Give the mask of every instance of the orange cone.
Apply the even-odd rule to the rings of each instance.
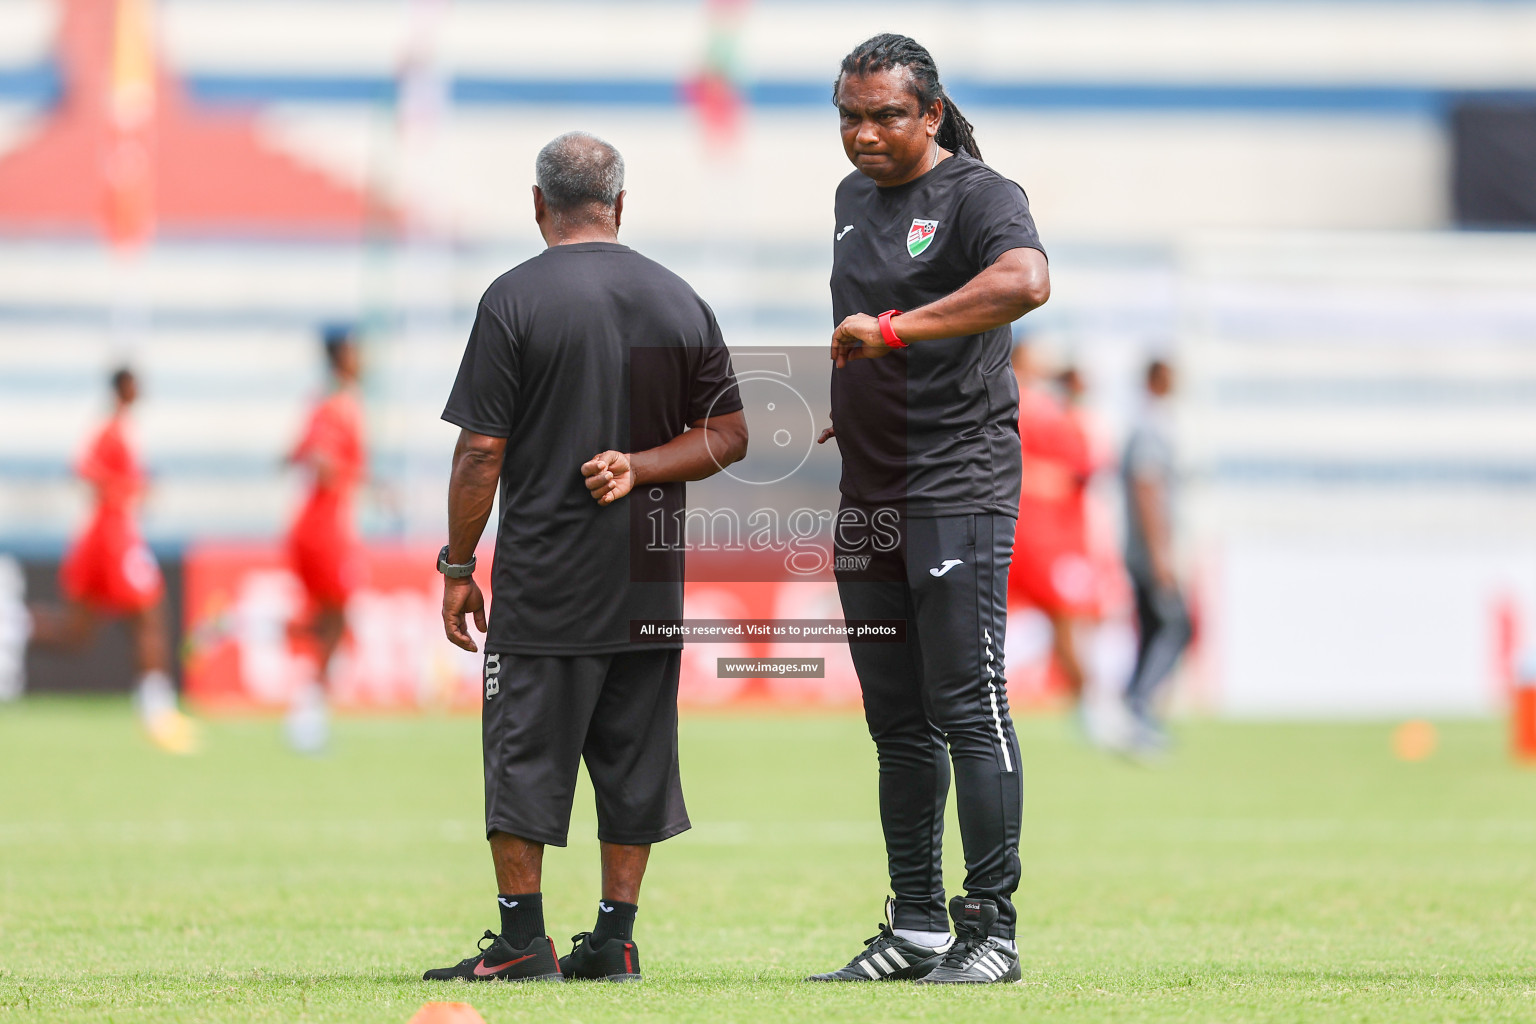
[[[1536,762],[1536,679],[1532,679],[1528,672],[1522,672],[1513,691],[1511,706],[1511,741],[1513,757],[1518,761],[1528,763]]]
[[[423,1005],[410,1020],[408,1024],[485,1024],[484,1020],[471,1004],[460,1002],[430,1002]]]
[[[1395,730],[1392,737],[1392,745],[1394,753],[1400,760],[1414,762],[1425,760],[1433,754],[1438,744],[1437,731],[1431,722],[1420,720],[1414,720],[1404,723]]]

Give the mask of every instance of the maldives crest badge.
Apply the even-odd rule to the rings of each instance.
[[[907,238],[907,246],[910,256],[915,258],[928,248],[935,234],[939,222],[935,220],[913,219]]]

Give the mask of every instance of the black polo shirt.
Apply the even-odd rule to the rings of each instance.
[[[658,513],[671,522],[685,504],[684,483],[647,484],[610,506],[599,506],[590,495],[579,467],[602,450],[641,451],[663,445],[698,420],[741,410],[730,357],[711,309],[680,277],[625,246],[611,242],[554,246],[498,278],[484,294],[443,419],[479,434],[508,438],[502,474],[487,651],[526,654],[592,654],[681,645],[680,641],[632,644],[630,620],[682,617],[682,549],[647,550],[643,528]]]
[[[857,504],[897,506],[918,517],[989,513],[1017,516],[1021,474],[1017,383],[1010,366],[1011,330],[1005,325],[983,334],[919,342],[878,359],[854,361],[832,374],[832,417],[843,462],[841,489],[845,498]],[[834,325],[851,314],[913,309],[953,293],[1010,249],[1025,247],[1043,251],[1022,188],[983,163],[960,153],[943,161],[919,179],[886,189],[856,170],[837,187],[834,255],[831,285]]]

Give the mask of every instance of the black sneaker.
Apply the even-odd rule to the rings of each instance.
[[[1017,953],[987,933],[999,915],[996,904],[990,900],[956,896],[950,901],[950,912],[956,927],[956,939],[942,957],[942,962],[920,980],[925,983],[992,983],[1020,981],[1021,969]]]
[[[466,981],[563,981],[553,942],[547,935],[535,938],[524,948],[515,950],[506,939],[487,930],[480,941],[479,953],[458,963],[453,967],[428,970],[423,975],[423,981],[462,979]]]
[[[638,949],[633,940],[611,938],[598,945],[593,945],[591,932],[584,932],[572,937],[574,948],[570,954],[559,959],[559,967],[565,978],[625,982],[642,980]]]
[[[895,935],[893,929],[893,901],[888,898],[886,906],[887,921],[881,924],[878,934],[866,940],[865,949],[845,966],[835,971],[811,976],[806,980],[815,982],[916,980],[923,977],[939,963],[944,949],[923,946]]]

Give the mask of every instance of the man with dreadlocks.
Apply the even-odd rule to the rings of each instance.
[[[836,532],[838,583],[845,619],[905,620],[903,641],[852,643],[868,725],[878,750],[880,807],[893,892],[881,930],[847,966],[812,979],[984,983],[1020,979],[1012,895],[1019,881],[1020,786],[1018,745],[1008,709],[1002,663],[1008,570],[1019,501],[1021,468],[1017,384],[1010,368],[1011,322],[1044,303],[1050,294],[1047,263],[1022,189],[983,163],[969,123],[946,94],[929,51],[908,37],[888,34],[867,40],[844,59],[834,90],[844,150],[856,169],[837,187],[833,270],[832,425],[820,439],[838,438],[843,464]],[[952,763],[966,864],[965,894],[948,902],[957,934],[949,935],[940,847]]]

